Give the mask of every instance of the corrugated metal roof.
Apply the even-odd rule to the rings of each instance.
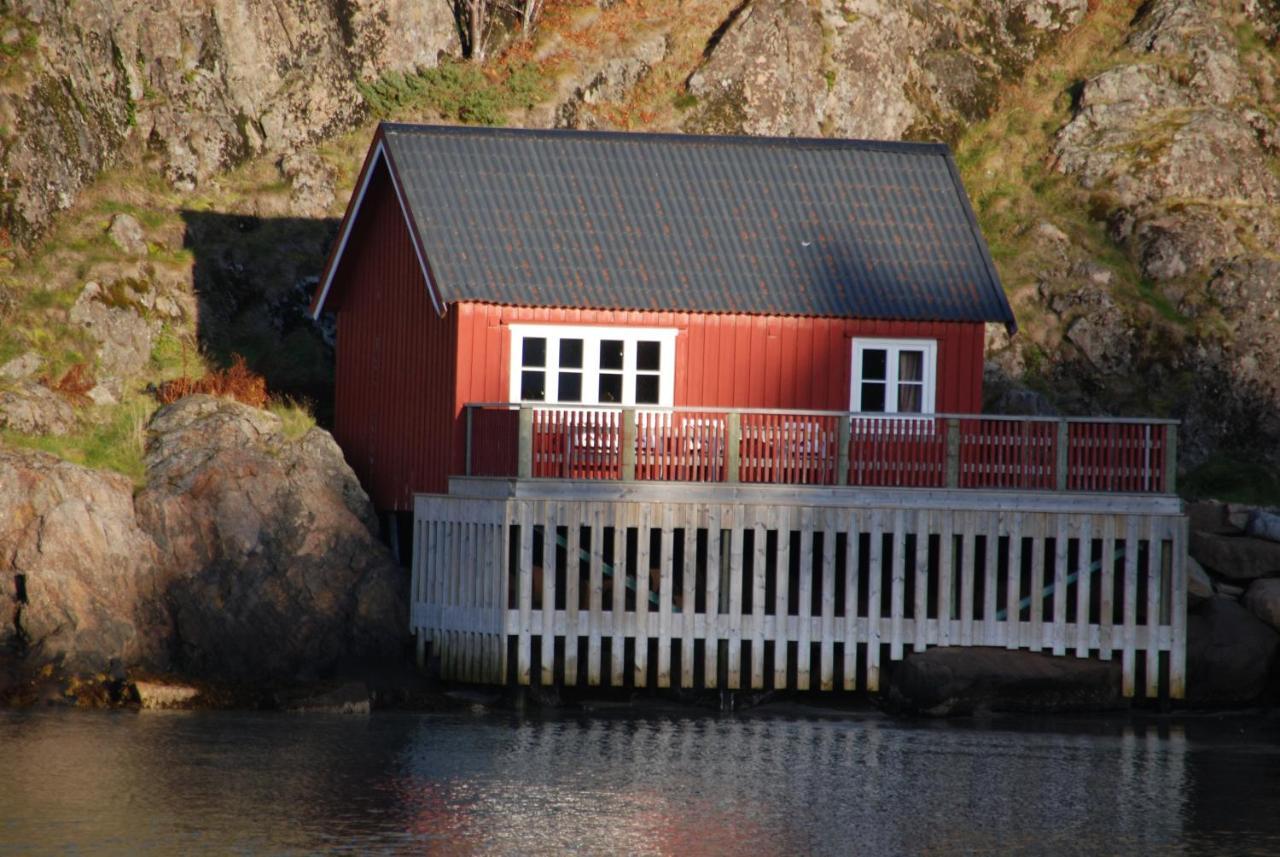
[[[385,124],[381,130],[392,170],[409,209],[443,303],[467,300],[508,304],[878,318],[1013,322],[1013,317],[947,147],[941,144],[525,130]]]

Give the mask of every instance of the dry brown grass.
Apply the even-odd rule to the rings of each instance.
[[[58,378],[45,375],[40,380],[43,385],[77,404],[81,404],[88,400],[87,394],[96,384],[87,363],[75,363]]]
[[[234,354],[231,367],[223,370],[215,370],[196,380],[185,375],[163,383],[156,389],[156,397],[163,404],[170,404],[187,395],[204,394],[228,398],[258,408],[266,407],[268,400],[266,379],[250,370],[241,354]]]

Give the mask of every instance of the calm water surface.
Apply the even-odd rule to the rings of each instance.
[[[885,854],[930,853],[1169,854],[1280,853],[1280,729],[1274,721],[1242,719],[1171,724],[1068,720],[995,720],[979,723],[911,723],[869,715],[835,718],[795,715],[525,720],[494,716],[380,714],[363,718],[234,713],[34,712],[0,712],[0,852],[17,854],[345,852],[469,854]]]

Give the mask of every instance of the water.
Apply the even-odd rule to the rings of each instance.
[[[535,854],[965,854],[1280,853],[1280,724],[1255,718],[1146,724],[1127,721],[1002,719],[960,723],[901,722],[869,714],[838,718],[772,714],[727,719],[671,716],[521,720],[502,716],[377,714],[367,719],[276,714],[35,711],[0,713],[0,853],[348,853]]]

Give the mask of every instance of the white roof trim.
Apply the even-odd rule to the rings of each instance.
[[[343,227],[338,246],[321,285],[321,295],[312,314],[313,319],[319,319],[361,209],[370,183],[379,161],[383,161],[393,188],[420,267],[432,304],[438,315],[443,316],[444,310],[433,286],[432,278],[428,269],[414,224],[406,206],[403,193],[385,150],[384,144],[380,139],[371,156],[355,198],[355,202]]]

